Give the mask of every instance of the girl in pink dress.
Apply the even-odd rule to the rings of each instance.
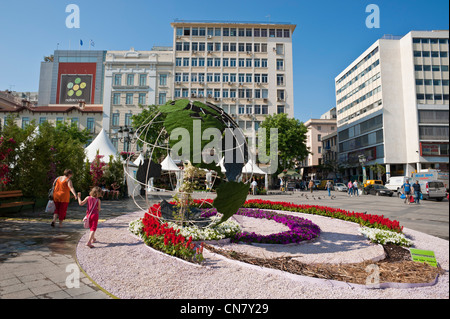
[[[82,202],[80,197],[81,193],[78,193],[78,200],[80,207],[87,203],[87,213],[85,219],[89,218],[90,233],[88,241],[86,245],[91,248],[95,248],[92,243],[96,242],[95,233],[97,229],[98,221],[99,217],[99,213],[101,209],[101,205],[100,196],[101,198],[103,193],[100,187],[94,187],[91,191],[89,195]]]

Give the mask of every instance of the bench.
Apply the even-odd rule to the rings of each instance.
[[[24,201],[22,200],[24,196],[21,190],[15,190],[11,191],[4,191],[0,192],[0,209],[14,207],[20,207],[19,212],[21,211],[22,207],[28,205],[32,205],[33,207],[33,212],[34,214],[35,205],[35,201]],[[2,202],[5,200],[14,199],[16,200],[9,202]]]

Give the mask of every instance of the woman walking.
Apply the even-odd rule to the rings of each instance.
[[[55,223],[57,218],[59,219],[59,227],[62,227],[62,223],[66,216],[68,205],[70,201],[70,193],[72,193],[77,200],[77,195],[73,187],[71,179],[73,172],[69,169],[64,170],[64,176],[60,176],[55,180],[54,185],[53,200],[55,204],[55,210],[52,222],[50,226],[55,227]]]

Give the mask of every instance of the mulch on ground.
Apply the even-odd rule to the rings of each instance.
[[[366,285],[368,276],[373,273],[373,267],[366,268],[370,265],[374,265],[378,266],[379,272],[379,283],[384,283],[388,282],[397,283],[428,283],[433,282],[438,274],[443,274],[444,270],[440,267],[436,268],[425,263],[421,263],[412,261],[408,250],[396,245],[385,245],[386,259],[376,262],[367,261],[359,263],[347,264],[306,264],[294,259],[290,257],[266,258],[253,257],[243,253],[222,249],[209,245],[205,245],[206,249],[231,259],[258,266],[285,271],[294,274],[324,279],[341,281],[351,283]]]

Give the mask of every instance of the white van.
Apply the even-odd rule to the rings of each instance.
[[[396,191],[399,197],[401,192],[399,192],[402,188],[403,185],[408,179],[411,184],[412,179],[410,177],[404,176],[393,176],[395,177],[390,177],[389,181],[384,185],[389,189],[393,191]]]

